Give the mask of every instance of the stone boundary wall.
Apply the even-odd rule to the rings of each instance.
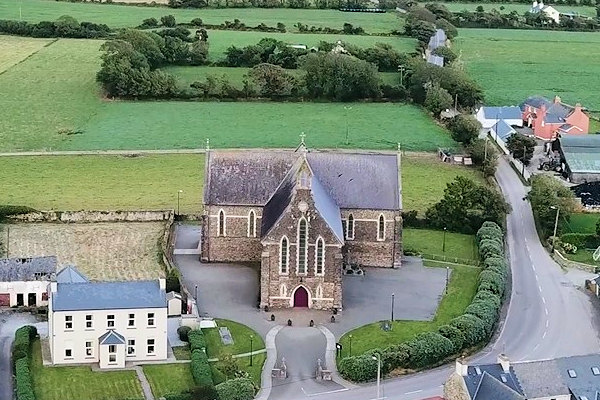
[[[142,222],[165,221],[173,221],[174,215],[174,210],[164,210],[160,211],[40,211],[23,214],[8,216],[7,219],[12,222],[53,222],[76,223],[113,222]]]

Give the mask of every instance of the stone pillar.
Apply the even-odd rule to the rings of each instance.
[[[343,304],[342,301],[342,274],[343,256],[340,248],[335,257],[335,275],[333,278],[334,286],[333,307],[338,309],[341,312]]]
[[[200,236],[201,243],[201,247],[200,262],[210,262],[210,253],[209,249],[210,243],[210,231],[209,227],[210,221],[208,205],[206,207],[201,218],[201,238]]]
[[[260,281],[260,295],[261,293],[260,307],[262,310],[266,306],[272,307],[269,300],[271,264],[270,266],[270,255],[269,251],[263,248],[261,255]]]
[[[394,242],[393,267],[396,268],[400,267],[402,263],[403,246],[402,235],[403,220],[400,212],[394,217]]]

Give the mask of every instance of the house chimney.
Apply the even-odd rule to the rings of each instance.
[[[455,364],[455,371],[458,375],[463,376],[467,376],[468,366],[465,361],[463,357],[459,358],[457,358]]]
[[[50,285],[50,292],[52,293],[56,293],[57,291],[57,282],[51,282]]]
[[[510,370],[510,361],[508,357],[504,354],[499,354],[497,358],[497,363],[501,365],[504,373],[508,373]]]
[[[159,278],[159,286],[161,290],[166,290],[166,280],[163,278]]]
[[[580,111],[582,110],[582,106],[581,103],[576,103],[575,106],[575,111]]]

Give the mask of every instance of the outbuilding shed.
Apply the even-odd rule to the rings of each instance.
[[[575,183],[595,182],[600,181],[600,136],[596,135],[574,136],[566,135],[559,138],[554,144],[553,149],[559,151],[563,165],[563,170],[568,180]]]
[[[53,256],[47,257],[23,258],[14,258],[0,259],[0,306],[34,306],[47,305],[48,301],[48,284],[55,278],[57,263],[57,259]]]

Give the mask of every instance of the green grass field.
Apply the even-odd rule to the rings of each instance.
[[[475,239],[473,235],[459,234],[461,233],[446,232],[445,236],[445,251],[443,251],[443,240],[444,232],[437,230],[404,228],[403,231],[403,246],[405,251],[409,250],[427,254],[429,255],[453,257],[477,261],[478,255]]]
[[[250,352],[250,335],[253,335],[253,351],[264,349],[265,346],[262,337],[250,328],[242,324],[233,321],[222,319],[216,319],[218,327],[228,327],[235,344],[225,346],[222,342],[217,328],[203,329],[206,341],[207,352],[208,358],[217,358],[226,353],[234,355]]]
[[[537,94],[552,97],[557,94],[566,102],[572,104],[579,102],[592,110],[600,110],[600,98],[592,88],[600,87],[600,45],[600,33],[513,30],[503,29],[460,29],[454,45],[470,73],[483,87],[485,91],[486,103],[490,105],[517,105],[529,96]]]
[[[447,184],[453,180],[456,176],[460,175],[468,177],[483,184],[485,181],[481,173],[477,170],[471,167],[460,166],[441,162],[434,154],[409,154],[402,158],[403,209],[407,211],[412,210],[417,210],[422,217],[426,210],[441,199]]]
[[[23,20],[27,21],[36,22],[43,20],[54,20],[63,15],[69,15],[80,21],[103,23],[116,28],[137,26],[145,19],[153,17],[158,19],[165,15],[174,15],[178,22],[188,22],[194,18],[202,18],[205,23],[212,24],[219,24],[227,20],[232,21],[237,18],[249,26],[255,26],[261,23],[274,26],[279,22],[285,24],[288,30],[296,29],[292,26],[298,22],[311,26],[339,28],[346,22],[363,27],[367,33],[387,32],[400,27],[401,22],[393,13],[377,14],[355,13],[346,13],[335,10],[271,9],[236,8],[195,10],[191,9],[174,9],[163,7],[145,7],[102,4],[59,2],[44,0],[2,0],[0,4],[0,15],[4,19],[19,20],[19,8],[21,7]]]
[[[349,335],[352,335],[352,355],[358,355],[372,349],[379,348],[383,349],[391,345],[409,341],[420,333],[434,330],[447,323],[452,319],[462,314],[471,301],[476,291],[478,276],[481,269],[473,267],[454,265],[450,265],[451,271],[448,292],[442,299],[433,321],[393,321],[392,330],[386,332],[381,329],[380,323],[369,324],[358,328],[344,334],[340,340],[344,350],[342,357],[349,356]]]
[[[4,36],[0,42],[0,53],[3,57],[0,57],[0,75],[2,73],[11,67],[17,64],[41,49],[53,41],[50,39],[24,38],[9,36]]]
[[[148,380],[155,398],[159,398],[169,394],[178,394],[194,387],[194,382],[191,373],[189,364],[172,364],[150,365],[144,365],[143,368],[144,373]]]
[[[579,233],[596,234],[596,224],[599,219],[600,221],[600,214],[594,213],[573,213],[570,217],[569,222],[564,224],[564,233],[571,232],[575,233]]]
[[[90,367],[81,366],[75,367],[43,367],[40,343],[37,339],[33,344],[32,365],[31,369],[33,378],[34,389],[37,400],[111,400],[124,398],[131,399],[144,399],[140,384],[134,371],[93,372]]]
[[[317,148],[349,148],[394,149],[399,141],[406,150],[433,151],[439,146],[454,147],[454,143],[445,130],[438,126],[420,108],[409,105],[386,103],[352,103],[200,102],[143,102],[102,100],[95,76],[99,66],[99,41],[79,40],[58,40],[25,61],[9,69],[0,76],[0,87],[5,95],[0,98],[0,151],[39,150],[171,149],[204,147],[205,139],[209,137],[213,147],[293,147],[297,145],[299,133],[306,132],[309,146]],[[349,142],[346,146],[346,106],[353,107],[348,114]],[[74,134],[59,133],[67,130],[79,132]]]
[[[523,14],[531,9],[531,4],[507,3],[459,3],[449,2],[447,3],[443,3],[450,11],[457,12],[465,10],[474,11],[477,7],[481,5],[485,11],[491,11],[493,8],[502,13],[509,13],[516,10],[519,14]],[[581,6],[559,5],[552,4],[552,7],[556,9],[560,12],[574,12],[589,16],[596,16],[595,8],[591,6]],[[505,7],[502,10],[501,7]]]
[[[0,191],[0,204],[26,205],[38,209],[74,210],[173,209],[177,207],[177,190],[184,190],[180,198],[181,212],[193,213],[200,211],[204,166],[204,155],[157,155],[135,157],[107,156],[0,157],[0,181],[5,189]]]

